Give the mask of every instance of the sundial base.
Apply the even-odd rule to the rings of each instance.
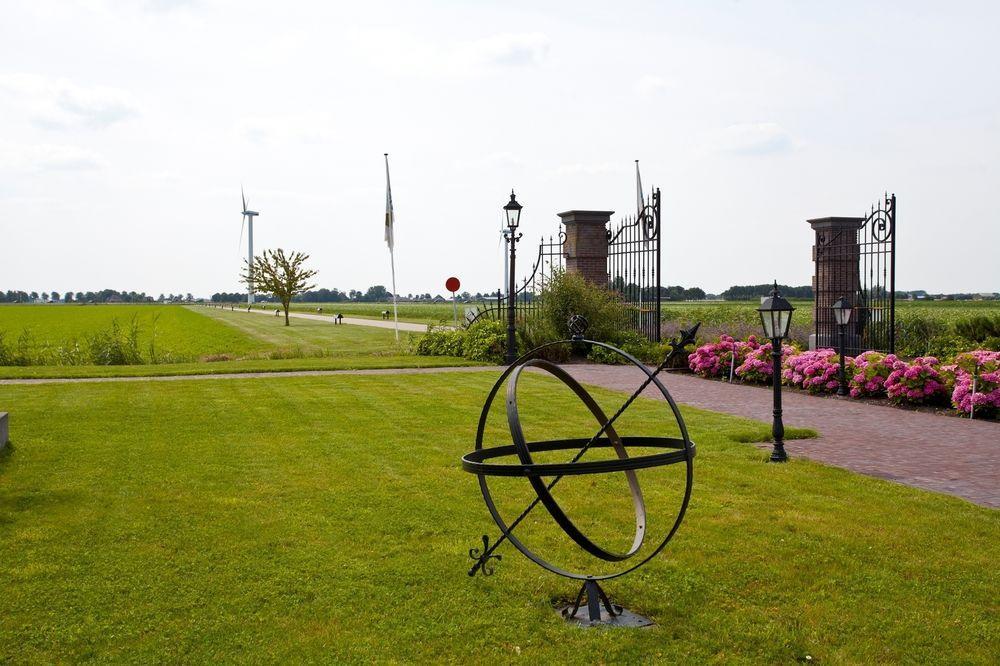
[[[646,627],[654,624],[651,620],[611,603],[604,591],[595,580],[588,579],[584,581],[575,603],[557,609],[561,616],[568,621],[583,626],[609,626],[632,627]]]
[[[586,608],[578,608],[576,614],[572,616],[573,604],[555,609],[567,622],[584,627],[625,627],[638,628],[654,626],[654,622],[650,619],[632,612],[619,606],[615,606],[616,615],[612,616],[602,609],[599,620],[590,620]]]

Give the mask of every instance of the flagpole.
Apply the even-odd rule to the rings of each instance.
[[[386,170],[387,190],[387,209],[386,213],[387,217],[386,221],[387,227],[387,240],[389,241],[391,272],[395,339],[398,344],[399,340],[398,313],[394,260],[394,213],[392,204],[388,162],[388,153],[384,153]]]

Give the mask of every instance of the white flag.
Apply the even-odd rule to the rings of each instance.
[[[635,159],[636,169],[637,202],[637,217],[642,218],[642,215],[645,205],[639,169],[639,161]]]
[[[387,154],[385,154],[386,176],[387,191],[386,192],[385,227],[385,234],[384,239],[392,253],[394,247],[393,232],[394,219],[388,163]]]

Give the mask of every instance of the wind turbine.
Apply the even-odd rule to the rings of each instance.
[[[241,191],[243,207],[242,213],[243,217],[243,224],[241,224],[240,246],[242,243],[243,227],[248,226],[248,271],[252,270],[253,262],[253,219],[260,213],[248,209],[244,191],[241,184]],[[254,304],[254,294],[252,286],[248,284],[247,291],[247,300],[248,304]]]

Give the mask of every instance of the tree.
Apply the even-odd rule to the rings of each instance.
[[[285,325],[289,326],[289,307],[292,297],[316,287],[308,282],[318,273],[304,267],[304,263],[310,256],[299,252],[290,252],[287,256],[282,248],[276,250],[265,250],[262,256],[254,256],[252,264],[246,265],[240,279],[254,291],[271,294],[280,301],[284,310],[285,318]]]

